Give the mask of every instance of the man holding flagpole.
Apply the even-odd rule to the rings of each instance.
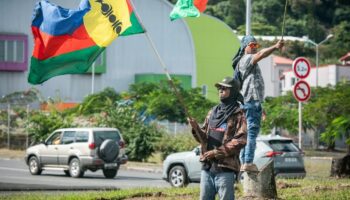
[[[239,153],[246,143],[246,133],[247,133],[245,117],[243,112],[240,108],[241,95],[239,92],[239,83],[231,77],[225,77],[222,81],[215,84],[218,90],[220,100],[219,104],[209,111],[203,126],[199,127],[198,123],[193,119],[188,119],[189,122],[192,128],[192,133],[194,137],[201,145],[201,152],[200,161],[202,162],[202,166],[200,186],[200,200],[215,200],[215,195],[218,194],[220,200],[234,200],[234,183],[240,169]]]

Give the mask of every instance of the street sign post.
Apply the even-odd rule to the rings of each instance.
[[[302,57],[297,57],[293,62],[293,71],[296,77],[300,79],[305,79],[309,75],[311,68],[311,66],[309,62],[306,58]]]
[[[293,91],[294,96],[299,103],[298,107],[299,115],[299,146],[300,150],[302,147],[301,143],[302,125],[302,102],[303,102],[307,101],[310,97],[311,93],[311,90],[309,85],[306,81],[302,80],[299,80],[295,85]],[[302,57],[299,57],[294,60],[292,65],[293,67],[293,71],[296,77],[300,79],[304,79],[307,78],[310,73],[311,67],[310,63],[306,58]]]
[[[299,80],[295,85],[293,91],[293,93],[296,99],[300,102],[304,102],[308,100],[311,94],[311,90],[309,85],[306,81],[302,80]]]

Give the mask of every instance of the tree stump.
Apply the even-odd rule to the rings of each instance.
[[[342,158],[334,158],[332,159],[331,172],[331,176],[334,177],[340,178],[343,177],[350,177],[350,153]]]
[[[242,177],[243,175],[243,183],[244,197],[262,198],[275,199],[277,198],[277,194],[275,178],[274,173],[274,167],[273,160],[270,160],[266,165],[262,167],[261,171],[257,172],[243,172]]]

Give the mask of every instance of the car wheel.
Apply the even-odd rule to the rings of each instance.
[[[106,178],[112,179],[116,176],[117,172],[117,169],[103,169],[103,173]]]
[[[80,163],[79,159],[75,158],[73,158],[70,162],[69,169],[69,173],[71,177],[76,178],[82,177],[84,175],[84,171],[81,166]]]
[[[30,156],[29,163],[29,170],[32,175],[40,175],[42,171],[38,158],[36,156],[32,156],[31,158]]]
[[[174,187],[186,187],[188,184],[188,179],[186,171],[184,167],[178,165],[173,167],[172,167],[170,171],[169,172],[169,180],[170,184]]]
[[[114,141],[110,139],[106,139],[108,140],[104,140],[99,148],[99,157],[106,162],[110,162],[114,161],[118,156],[119,154],[119,145]]]
[[[64,172],[66,176],[70,176],[70,174],[69,170],[64,170]]]

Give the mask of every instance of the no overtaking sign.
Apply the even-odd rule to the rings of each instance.
[[[307,101],[309,99],[311,92],[311,90],[309,84],[305,81],[301,80],[297,82],[294,87],[294,91],[293,92],[296,99],[301,102]]]

